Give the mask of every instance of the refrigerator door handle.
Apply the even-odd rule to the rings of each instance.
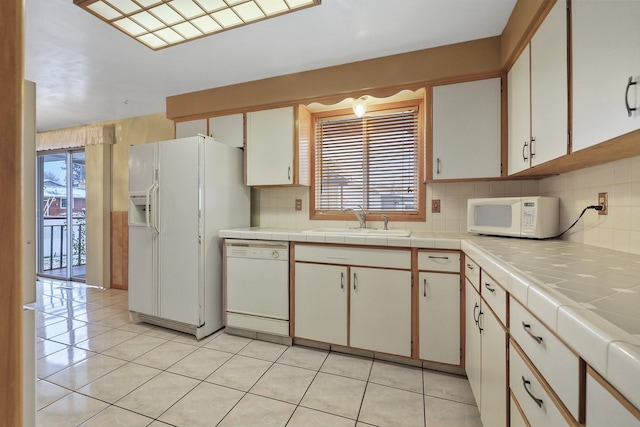
[[[145,215],[146,227],[153,232],[157,233],[158,231],[155,217],[157,209],[153,206],[153,213],[152,210],[152,205],[155,205],[155,198],[152,198],[152,194],[156,191],[158,187],[158,183],[154,183],[146,190],[145,209]]]
[[[150,220],[148,224],[148,228],[155,233],[159,233],[158,226],[158,198],[159,186],[157,182],[151,186],[150,191],[150,198],[148,206],[148,211],[150,211]]]
[[[150,221],[150,195],[152,191],[155,184],[153,184],[146,190],[145,199],[145,221],[146,227],[150,229],[151,228]]]

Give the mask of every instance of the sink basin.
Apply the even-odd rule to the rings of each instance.
[[[303,231],[306,234],[337,234],[354,235],[377,236],[406,237],[410,236],[410,230],[401,230],[397,229],[393,230],[389,230],[370,228],[316,228]]]

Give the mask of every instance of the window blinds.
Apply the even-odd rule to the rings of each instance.
[[[316,119],[315,150],[315,209],[320,212],[339,211],[360,205],[368,211],[414,213],[418,213],[418,166],[419,158],[418,107],[408,109],[379,111],[363,118],[343,117],[329,117]]]

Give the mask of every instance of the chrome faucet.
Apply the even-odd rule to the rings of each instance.
[[[361,213],[359,213],[353,208],[349,208],[343,209],[343,212],[351,211],[357,218],[359,222],[359,227],[362,228],[366,228],[366,212],[362,206],[358,205],[359,210],[360,209]]]

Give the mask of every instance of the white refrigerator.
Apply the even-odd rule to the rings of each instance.
[[[204,135],[167,141],[131,146],[129,161],[129,263],[128,290],[130,315],[135,319],[195,335],[199,339],[222,328],[222,242],[218,235],[221,229],[250,226],[250,189],[244,185],[244,158],[242,149],[227,146]]]

